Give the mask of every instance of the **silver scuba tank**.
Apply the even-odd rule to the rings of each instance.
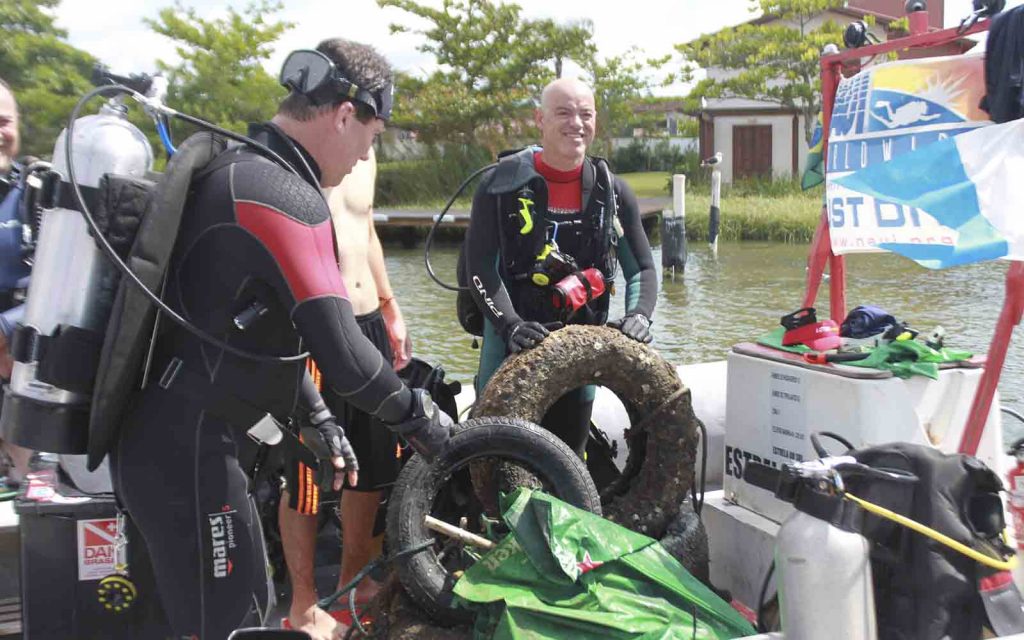
[[[91,236],[81,211],[58,207],[43,211],[24,319],[11,345],[15,361],[10,384],[4,389],[4,404],[0,419],[0,433],[14,443],[34,449],[62,453],[85,453],[88,429],[90,396],[85,388],[63,388],[53,383],[55,377],[45,372],[73,368],[76,363],[41,363],[55,352],[68,353],[52,348],[60,334],[79,336],[102,343],[117,284],[116,268],[103,254]],[[77,182],[84,189],[98,187],[103,176],[108,173],[142,177],[152,168],[153,151],[144,134],[127,120],[124,107],[113,100],[102,107],[98,114],[85,116],[75,122],[72,150]],[[52,166],[66,182],[68,178],[65,148],[67,133],[64,129],[55,143]],[[70,185],[61,184],[62,189],[70,193]]]
[[[872,640],[877,639],[877,629],[868,541],[859,534],[843,530],[821,519],[797,510],[784,522],[776,538],[775,559],[778,578],[782,628],[787,639]]]

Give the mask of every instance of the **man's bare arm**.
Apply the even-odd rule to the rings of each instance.
[[[411,361],[412,351],[412,345],[402,313],[394,294],[387,272],[382,246],[371,217],[367,258],[380,300],[380,307],[388,333],[394,355],[393,366],[397,371],[403,368]]]

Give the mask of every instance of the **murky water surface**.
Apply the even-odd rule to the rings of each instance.
[[[721,244],[716,260],[704,244],[692,246],[687,268],[673,279],[662,278],[654,324],[655,346],[674,364],[723,359],[732,344],[749,341],[778,325],[780,317],[799,308],[804,287],[807,246],[768,243]],[[850,257],[847,261],[848,280],[847,305],[875,304],[924,333],[940,324],[946,329],[946,345],[985,353],[1002,305],[1006,263],[998,262],[932,272],[896,255],[880,254]],[[440,288],[429,279],[424,267],[422,249],[385,248],[391,279],[412,332],[416,355],[443,364],[451,377],[469,385],[476,368],[479,353],[471,349],[471,338],[461,330],[454,315],[455,294]],[[1024,412],[1024,328],[1018,328],[1010,347],[1000,385],[1004,405]],[[437,246],[433,252],[433,264],[442,278],[454,283],[456,246]],[[1005,422],[1008,434],[1024,433],[1024,426],[1009,418]],[[827,309],[827,283],[818,302],[819,309]],[[655,262],[660,266],[660,249],[655,247]],[[621,293],[613,308],[621,309]]]

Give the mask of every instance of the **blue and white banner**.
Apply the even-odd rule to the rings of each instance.
[[[826,191],[832,249],[837,255],[862,252],[897,251],[934,268],[1013,255],[1013,230],[1001,221],[1008,215],[990,208],[1010,206],[1013,185],[1006,167],[1024,143],[1005,128],[988,135],[980,133],[992,125],[978,104],[985,93],[983,55],[967,55],[896,61],[873,65],[840,82],[830,118],[826,168]],[[999,185],[995,173],[1009,178]]]
[[[868,250],[886,250],[906,256],[929,268],[940,268],[998,258],[1024,260],[1024,119],[1008,123],[978,128],[937,142],[855,172],[828,178],[827,192],[833,252],[839,254]]]

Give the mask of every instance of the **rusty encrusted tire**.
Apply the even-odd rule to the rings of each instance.
[[[629,451],[625,470],[621,479],[603,492],[605,517],[633,530],[658,539],[664,536],[692,484],[697,438],[697,420],[692,409],[690,393],[682,384],[673,367],[651,348],[627,337],[614,328],[574,325],[554,332],[534,348],[509,357],[491,379],[474,406],[472,416],[509,416],[538,423],[556,400],[567,392],[588,384],[602,385],[622,399],[633,426],[626,434]]]
[[[485,458],[507,460],[527,468],[549,493],[572,505],[597,514],[601,513],[600,498],[584,463],[560,440],[542,427],[520,420],[501,417],[469,419],[460,425],[443,453],[430,465],[421,456],[414,456],[404,467],[392,488],[387,515],[387,540],[390,552],[411,548],[430,539],[433,534],[424,525],[424,518],[433,512],[439,495],[456,473]],[[455,581],[439,560],[434,547],[395,560],[400,581],[408,594],[436,623],[444,625],[471,622],[475,614],[469,610],[452,608],[452,587]]]

